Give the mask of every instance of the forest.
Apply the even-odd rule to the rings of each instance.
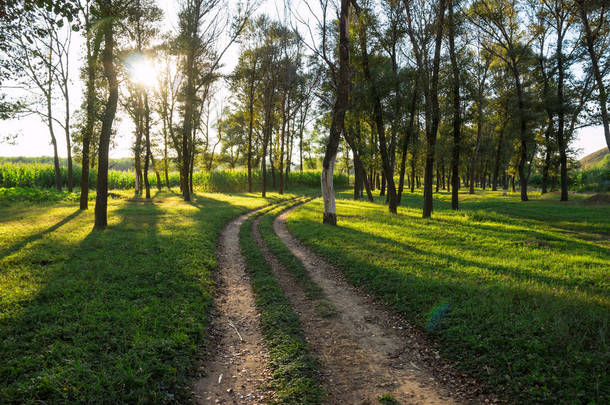
[[[17,0],[0,3],[0,121],[7,123],[0,131],[0,403],[176,403],[397,404],[420,403],[607,403],[610,399],[610,193],[610,3],[602,0]],[[579,145],[606,145],[583,159]],[[37,158],[29,150],[46,150]]]

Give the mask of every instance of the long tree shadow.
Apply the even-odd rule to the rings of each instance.
[[[13,254],[29,244],[34,242],[40,239],[44,236],[56,230],[81,214],[82,210],[78,209],[76,211],[66,217],[50,227],[38,233],[32,235],[22,240],[10,247],[1,252],[0,253],[0,260],[1,260]]]
[[[44,285],[37,295],[19,305],[23,308],[0,321],[0,339],[3,357],[0,373],[0,403],[13,403],[37,401],[71,403],[147,403],[186,402],[190,399],[189,378],[200,355],[212,298],[212,272],[216,259],[214,234],[220,231],[221,221],[231,209],[229,202],[217,202],[211,209],[221,210],[220,215],[209,215],[204,222],[198,215],[207,210],[189,210],[187,204],[131,204],[126,202],[110,213],[111,217],[120,217],[120,222],[102,231],[93,230],[80,244],[66,261],[43,270]]]
[[[584,299],[578,292],[579,287],[568,280],[551,277],[499,263],[486,263],[466,259],[438,250],[430,250],[348,227],[329,228],[307,220],[300,220],[288,225],[312,245],[313,249],[341,269],[352,283],[362,286],[388,303],[399,313],[423,326],[439,304],[448,304],[449,312],[435,331],[450,350],[447,354],[459,361],[467,368],[493,384],[506,385],[506,374],[523,394],[535,384],[544,384],[549,391],[560,397],[575,399],[579,394],[599,399],[604,398],[603,380],[607,377],[609,355],[608,350],[608,307],[597,300]],[[583,290],[606,298],[607,289],[587,288]],[[471,272],[472,268],[484,270]],[[564,370],[571,370],[567,376]],[[565,293],[571,290],[576,294]]]

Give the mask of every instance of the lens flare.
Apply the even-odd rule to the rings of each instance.
[[[125,61],[126,72],[130,81],[135,84],[147,87],[153,86],[157,81],[158,75],[159,73],[155,66],[153,61],[141,54],[131,54]]]

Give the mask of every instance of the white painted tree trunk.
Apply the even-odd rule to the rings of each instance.
[[[324,167],[322,168],[321,179],[321,188],[324,205],[323,223],[336,225],[337,221],[333,177],[336,155],[335,153],[330,160],[328,168]]]

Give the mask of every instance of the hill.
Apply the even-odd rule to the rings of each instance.
[[[580,159],[581,169],[585,170],[589,169],[596,164],[602,161],[606,155],[610,153],[609,148],[603,148]]]

